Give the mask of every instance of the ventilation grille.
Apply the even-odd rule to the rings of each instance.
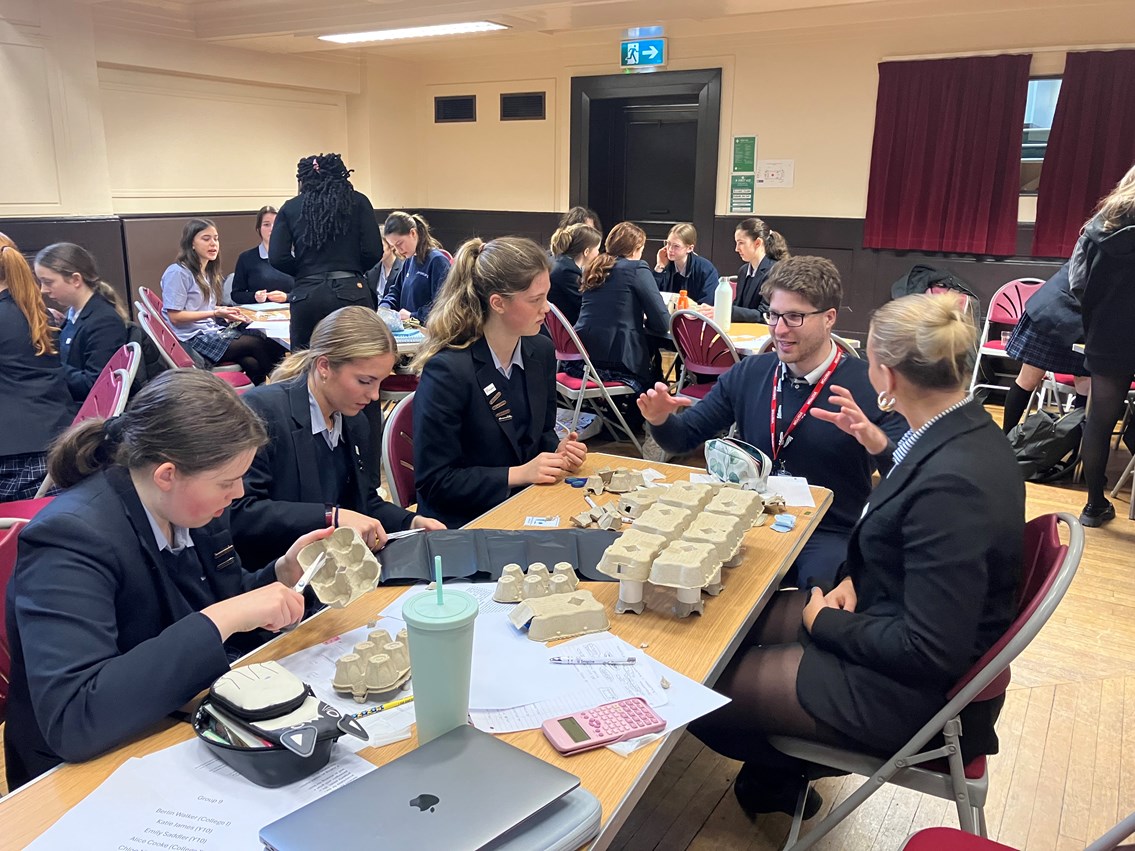
[[[458,96],[435,97],[435,123],[476,122],[476,95],[471,95]]]
[[[545,104],[545,92],[527,92],[523,93],[502,93],[500,97],[500,120],[542,120],[546,119]]]

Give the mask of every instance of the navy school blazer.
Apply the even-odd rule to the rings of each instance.
[[[582,295],[579,289],[582,275],[582,270],[569,255],[559,255],[554,258],[550,278],[550,289],[547,299],[562,312],[569,323],[573,326],[578,319],[582,303]]]
[[[425,324],[434,301],[452,266],[447,256],[440,249],[431,249],[424,265],[418,263],[415,255],[405,259],[401,272],[388,286],[380,305],[396,310],[407,309],[414,318]]]
[[[556,451],[559,441],[555,433],[556,403],[555,379],[556,363],[553,344],[546,336],[538,335],[520,338],[531,417],[529,435],[532,445],[527,453],[523,453],[510,421],[501,421],[492,409],[490,385],[500,388],[505,378],[495,366],[487,342],[482,337],[465,349],[446,348],[425,364],[413,404],[414,462],[419,513],[442,520],[450,529],[461,526],[507,499],[516,490],[508,487],[508,468],[526,463],[540,453]]]
[[[205,615],[192,611],[167,574],[148,519],[126,469],[118,467],[97,473],[57,497],[20,532],[17,563],[7,596],[7,617],[12,663],[5,745],[9,789],[16,787],[60,762],[88,760],[143,732],[182,706],[229,669],[229,657],[215,625]],[[218,602],[275,581],[274,562],[256,572],[243,570],[232,544],[227,517],[190,531],[210,590]]]
[[[720,276],[718,271],[710,260],[691,252],[687,258],[686,275],[679,275],[674,262],[668,261],[662,272],[651,271],[661,292],[678,292],[685,289],[689,298],[703,304],[712,304],[714,300],[714,293]]]
[[[737,288],[731,315],[731,322],[766,323],[764,313],[769,306],[761,294],[761,288],[777,262],[766,255],[754,271],[749,263],[742,264],[737,275]]]
[[[75,322],[68,321],[61,329],[59,337],[59,352],[66,380],[72,399],[80,403],[85,400],[102,370],[116,351],[127,343],[128,338],[126,324],[111,304],[100,295],[94,294],[80,312]]]
[[[314,440],[325,440],[321,435],[313,435],[306,374],[277,384],[264,384],[249,391],[241,398],[264,420],[270,441],[260,449],[244,478],[245,495],[234,502],[230,513],[233,539],[244,562],[257,565],[266,557],[283,553],[300,535],[326,526],[325,507]],[[415,515],[378,497],[380,459],[373,454],[370,424],[365,413],[342,417],[342,437],[354,458],[354,501],[359,511],[378,520],[388,532],[408,529]]]

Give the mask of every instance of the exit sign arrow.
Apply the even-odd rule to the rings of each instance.
[[[658,49],[653,46],[651,46],[641,51],[643,56],[649,59],[655,59],[660,53]]]

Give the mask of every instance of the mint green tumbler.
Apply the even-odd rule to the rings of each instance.
[[[443,593],[443,602],[439,603],[436,593],[428,592],[412,597],[403,604],[402,617],[407,626],[407,632],[418,740],[421,745],[468,722],[469,699],[474,623],[478,610],[477,598],[456,589],[446,587]]]

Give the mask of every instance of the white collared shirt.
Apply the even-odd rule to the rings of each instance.
[[[517,366],[523,369],[524,367],[520,341],[518,340],[513,352],[511,359],[507,365],[503,366],[495,352],[490,345],[490,352],[494,365],[501,374],[507,379],[511,378],[512,367]]]
[[[332,427],[328,429],[324,415],[313,393],[309,386],[308,390],[309,400],[309,407],[312,425],[312,435],[318,435],[322,434],[330,449],[334,450],[339,443],[342,436],[342,414],[337,411],[332,414]]]
[[[262,260],[268,260],[268,250],[266,246],[261,242],[258,247],[258,251],[259,255]]]
[[[172,545],[167,538],[163,530],[150,510],[143,503],[143,508],[151,527],[159,552],[167,550],[176,555],[186,548],[195,546],[188,529],[171,524],[173,540]]]
[[[799,387],[800,382],[803,381],[810,385],[815,385],[820,379],[831,364],[840,355],[840,350],[833,340],[831,343],[831,350],[822,363],[812,370],[801,377],[794,374],[786,365],[782,365],[785,369],[787,379],[793,382],[794,386]]]

